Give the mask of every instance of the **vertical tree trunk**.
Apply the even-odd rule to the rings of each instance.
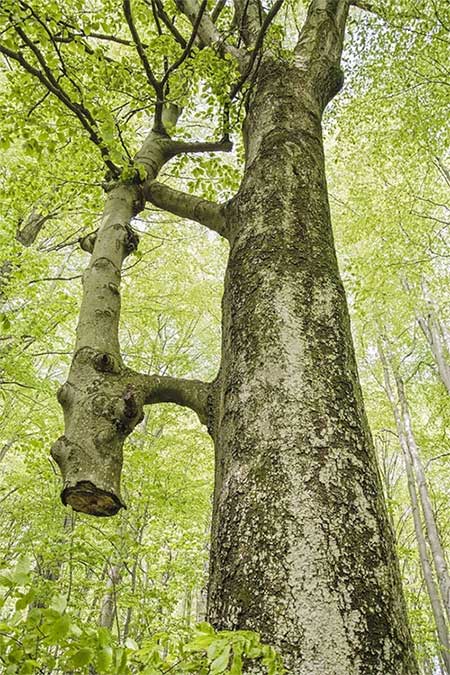
[[[117,586],[121,580],[122,563],[112,565],[108,563],[107,568],[107,574],[106,591],[101,600],[101,604],[99,620],[99,625],[107,628],[111,630],[116,616],[117,606],[116,600]]]
[[[416,488],[413,461],[403,419],[391,385],[389,373],[389,366],[383,350],[379,345],[379,353],[383,368],[386,392],[390,402],[404,459],[408,487],[411,503],[414,526],[422,571],[430,602],[434,619],[442,658],[446,674],[450,675],[450,642],[448,629],[437,586],[435,582],[428,554],[426,541],[421,518],[421,511]]]
[[[403,380],[397,371],[394,372],[402,415],[402,419],[416,477],[425,523],[426,530],[442,598],[443,605],[450,621],[450,577],[443,548],[432,505],[425,473],[413,432],[410,413],[405,391]]]
[[[428,290],[424,281],[421,282],[422,294],[427,306],[427,313],[416,311],[416,319],[427,341],[437,367],[439,376],[447,391],[450,395],[450,370],[448,346],[446,343],[446,332],[439,319],[435,304]],[[411,288],[405,278],[403,284],[407,292],[411,294]]]
[[[267,56],[261,62],[245,125],[246,169],[239,193],[229,206],[230,250],[223,302],[222,366],[216,382],[216,425],[212,431],[217,452],[208,612],[210,620],[219,628],[253,628],[282,652],[288,672],[298,675],[411,675],[417,672],[407,624],[393,537],[386,513],[376,459],[364,411],[353,350],[347,307],[335,255],[326,185],[321,123],[322,110],[338,84],[328,72],[330,89],[323,85],[319,95],[309,84],[301,67],[290,66]],[[316,22],[326,16],[318,2],[309,19]],[[300,40],[303,45],[309,39],[306,32]]]

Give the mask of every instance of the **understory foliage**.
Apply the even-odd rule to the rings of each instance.
[[[243,659],[261,660],[270,675],[283,671],[277,655],[252,632],[216,632],[204,622],[213,463],[211,442],[194,415],[168,405],[152,407],[125,447],[123,493],[128,509],[109,521],[68,512],[59,502],[60,478],[48,448],[61,431],[61,417],[55,394],[69,368],[85,255],[77,241],[97,227],[102,206],[102,156],[71,112],[4,53],[0,61],[0,201],[0,671],[9,675],[60,672],[83,673],[241,673]],[[366,406],[380,460],[388,505],[396,535],[412,630],[422,674],[442,673],[436,632],[419,561],[402,454],[392,409],[386,391],[380,345],[389,353],[389,368],[403,377],[415,436],[423,462],[442,541],[448,551],[450,540],[450,393],[444,385],[423,325],[439,325],[445,362],[450,363],[449,231],[450,221],[450,169],[448,116],[450,13],[445,0],[379,1],[373,13],[354,8],[347,35],[345,89],[329,110],[325,124],[330,198],[340,264],[349,301]],[[226,251],[224,242],[200,226],[148,208],[133,223],[140,236],[139,249],[126,260],[122,292],[121,346],[128,365],[142,372],[211,379],[217,370],[220,339],[220,302]],[[12,17],[25,19],[31,42],[45,45],[47,62],[58,71],[64,61],[62,80],[70,97],[91,112],[112,164],[121,168],[123,180],[133,180],[133,155],[148,131],[155,104],[123,18],[122,3],[42,0],[31,5],[3,0],[0,12],[0,43],[15,51],[21,41],[8,27]],[[184,138],[218,140],[223,134],[223,113],[230,85],[237,77],[231,61],[198,44],[169,80],[171,98],[184,111],[179,122]],[[184,157],[164,167],[164,181],[202,197],[224,202],[238,187],[242,160],[241,140],[232,135],[242,114],[247,82],[231,109],[226,128],[236,145],[233,155]],[[184,51],[148,13],[153,3],[135,2],[135,20],[159,77]],[[304,5],[286,1],[267,34],[264,47],[281,49],[290,42]],[[33,216],[46,219],[33,245],[25,247],[15,236]],[[186,40],[191,32],[174,2],[163,3]],[[46,25],[61,38],[57,50],[49,41]],[[219,22],[229,20],[232,9],[225,4]]]

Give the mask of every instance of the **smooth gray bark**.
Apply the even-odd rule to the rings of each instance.
[[[100,614],[99,619],[99,625],[107,628],[111,630],[116,619],[117,603],[116,601],[117,587],[121,580],[122,570],[122,563],[112,565],[108,563],[107,568],[107,579],[105,592],[101,600]]]
[[[402,413],[402,418],[417,482],[425,523],[426,530],[438,581],[443,605],[449,621],[450,619],[450,577],[443,547],[430,497],[427,480],[413,431],[411,419],[403,381],[399,374],[395,371],[395,376],[399,400]]]
[[[389,364],[381,344],[378,349],[383,368],[385,388],[392,410],[396,425],[399,440],[403,455],[412,510],[413,520],[422,572],[431,606],[445,672],[450,675],[450,643],[448,627],[437,585],[435,581],[428,553],[424,529],[422,523],[420,503],[417,492],[414,462],[410,446],[410,436],[406,431],[404,415],[405,411],[405,402],[401,406],[394,393],[389,372]],[[399,392],[404,399],[404,392],[402,388]]]
[[[436,365],[439,376],[448,393],[450,394],[450,364],[449,360],[450,352],[449,353],[450,345],[447,341],[447,332],[442,324],[440,320],[438,311],[424,280],[422,278],[421,288],[423,299],[425,303],[425,311],[421,311],[416,308],[415,311],[416,320],[428,344]],[[402,284],[407,292],[412,296],[412,288],[405,277]]]

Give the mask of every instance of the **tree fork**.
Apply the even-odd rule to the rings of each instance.
[[[133,183],[117,183],[108,191],[101,226],[80,241],[81,247],[92,255],[83,277],[83,296],[79,316],[74,354],[68,380],[58,391],[58,399],[64,411],[65,433],[53,445],[51,452],[60,469],[63,479],[62,501],[76,510],[98,516],[111,516],[125,506],[120,493],[120,482],[124,441],[143,417],[143,405],[170,401],[193,408],[203,423],[209,424],[208,402],[209,384],[167,377],[147,376],[135,372],[123,365],[118,336],[120,313],[120,288],[122,261],[138,246],[138,239],[131,226],[132,219],[144,206],[145,186]],[[135,159],[146,167],[148,185],[153,182],[162,166],[177,153],[185,151],[185,146],[152,131]]]

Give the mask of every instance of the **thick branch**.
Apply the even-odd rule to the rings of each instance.
[[[148,187],[145,192],[146,199],[156,206],[177,216],[189,219],[199,223],[218,233],[223,237],[227,237],[226,228],[226,220],[223,213],[223,206],[205,199],[176,190],[160,183],[153,181]]]
[[[365,11],[380,15],[379,11],[374,7],[373,3],[369,2],[365,2],[364,0],[351,0],[350,5],[358,8]]]
[[[152,375],[150,376],[140,375],[141,386],[144,388],[144,404],[170,403],[174,403],[194,410],[197,414],[201,423],[206,425],[208,421],[208,401],[211,385],[203,381]]]
[[[170,145],[168,152],[171,157],[182,154],[213,152],[230,152],[233,147],[232,143],[228,138],[224,138],[217,142],[195,142],[173,141]]]
[[[234,20],[239,28],[239,40],[242,40],[247,48],[252,48],[256,43],[257,38],[260,31],[264,12],[260,0],[234,0],[235,16]]]
[[[345,27],[351,0],[312,0],[308,10],[307,17],[299,36],[295,50],[296,64],[305,74],[305,81],[309,86],[314,97],[318,99],[323,109],[342,87],[343,77],[340,65],[344,39]]]
[[[234,46],[227,43],[216,27],[209,14],[205,11],[202,16],[198,28],[198,34],[201,40],[205,45],[217,47],[219,53],[229,53],[241,63],[244,55],[242,51]],[[176,4],[182,13],[184,13],[194,26],[199,15],[200,8],[196,0],[177,0]]]
[[[25,224],[21,228],[19,224],[16,234],[16,238],[23,246],[28,247],[32,245],[47,221],[54,218],[57,212],[55,211],[45,215],[34,209],[33,209]]]

